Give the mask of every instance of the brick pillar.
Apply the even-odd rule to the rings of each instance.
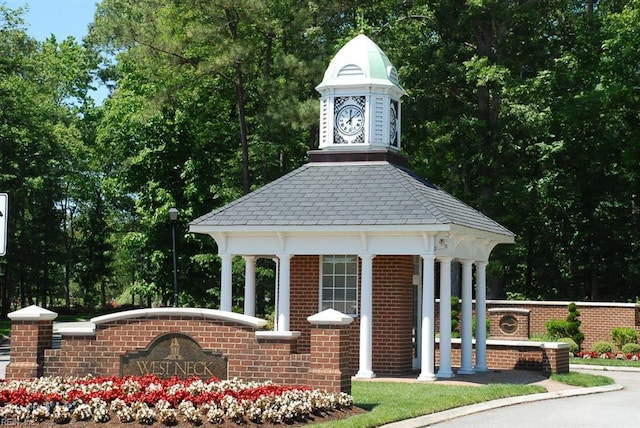
[[[10,363],[6,367],[5,377],[9,379],[30,378],[41,376],[43,372],[44,350],[52,348],[53,320],[58,316],[55,312],[33,305],[8,314],[11,321]]]
[[[545,343],[547,342],[541,344],[541,348],[543,352],[543,357],[542,368],[543,372],[550,374],[564,374],[569,373],[570,369],[569,358],[569,344],[562,342],[557,342]]]
[[[348,326],[354,319],[330,308],[307,318],[310,323],[314,325],[311,331],[310,340],[310,367],[308,375],[308,384],[314,388],[325,390],[329,392],[340,392],[351,393],[351,375],[349,370],[350,360],[350,347]]]

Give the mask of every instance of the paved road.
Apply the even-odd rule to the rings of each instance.
[[[541,401],[494,409],[431,425],[440,428],[466,428],[470,427],[479,428],[538,428],[543,427],[566,428],[588,428],[636,426],[640,426],[638,415],[640,404],[640,371],[607,371],[579,370],[593,374],[600,374],[613,378],[623,389],[616,391]]]

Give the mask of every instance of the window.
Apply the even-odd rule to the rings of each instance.
[[[355,255],[346,255],[338,256],[332,255],[322,256],[321,281],[321,310],[332,308],[346,315],[354,316],[358,316],[358,257]]]

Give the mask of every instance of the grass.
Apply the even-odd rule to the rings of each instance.
[[[621,360],[613,359],[609,359],[593,358],[589,359],[577,358],[570,358],[570,364],[583,365],[589,365],[609,367],[633,367],[640,368],[640,361]]]
[[[614,384],[615,381],[611,378],[605,376],[588,374],[576,372],[572,372],[567,374],[555,374],[551,375],[551,379],[558,382],[570,385],[582,387],[592,387],[610,385]]]
[[[525,395],[546,392],[546,388],[536,385],[494,384],[479,386],[441,385],[418,383],[376,382],[362,382],[354,381],[352,385],[352,394],[356,406],[363,408],[369,412],[338,421],[328,422],[316,425],[325,428],[337,428],[347,426],[351,428],[367,428],[438,412],[454,408],[508,397]],[[614,384],[613,379],[602,376],[573,372],[565,375],[552,375],[551,379],[563,383],[576,386],[589,387]]]
[[[343,420],[322,423],[316,426],[328,428],[349,426],[351,428],[360,428],[371,427],[463,406],[508,397],[539,393],[547,391],[543,387],[534,385],[491,384],[484,386],[473,386],[439,385],[419,383],[379,382],[362,382],[354,381],[352,385],[352,395],[356,406],[369,411]]]

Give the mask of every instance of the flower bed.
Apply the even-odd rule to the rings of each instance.
[[[334,394],[308,388],[279,386],[269,382],[244,382],[236,379],[227,381],[192,379],[160,379],[154,376],[114,378],[92,377],[77,378],[45,377],[26,380],[5,381],[0,383],[0,420],[22,422],[51,422],[63,424],[75,421],[89,421],[104,423],[112,420],[124,423],[133,422],[148,425],[158,422],[165,425],[174,425],[186,422],[197,426],[205,422],[220,424],[232,422],[238,424],[270,424],[299,422],[339,410],[352,408],[353,398],[345,393]]]
[[[577,358],[590,359],[615,359],[619,360],[640,361],[640,353],[632,354],[634,353],[610,352],[606,352],[601,354],[597,352],[593,351],[582,351],[577,354]]]

